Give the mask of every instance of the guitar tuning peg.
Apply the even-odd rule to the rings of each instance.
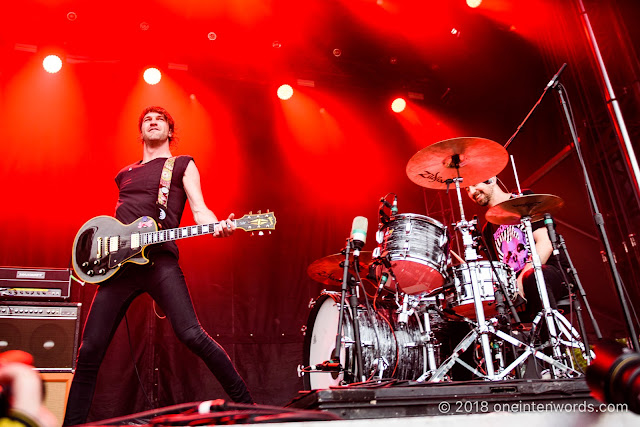
[[[256,233],[252,232],[250,234],[251,236],[255,236],[253,235]]]
[[[261,210],[258,210],[258,214],[261,214]]]
[[[258,234],[259,236],[263,236],[264,234],[261,230]]]
[[[271,235],[272,234],[271,231],[268,231],[268,234]]]
[[[252,211],[249,211],[249,215],[252,215]]]

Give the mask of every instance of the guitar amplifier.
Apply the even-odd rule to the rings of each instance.
[[[0,303],[0,352],[11,350],[21,350],[30,353],[34,359],[34,365],[40,372],[72,372],[75,368],[78,345],[81,303],[12,301]]]
[[[43,301],[56,300],[63,300],[69,298],[71,285],[71,270],[62,268],[7,267],[0,267],[0,300],[39,300]]]

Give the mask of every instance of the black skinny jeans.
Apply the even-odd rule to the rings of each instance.
[[[178,338],[192,351],[202,359],[221,384],[231,399],[236,402],[253,403],[252,398],[243,380],[237,372],[225,350],[203,330],[196,316],[183,274],[177,260],[172,254],[160,253],[151,257],[153,262],[143,266],[131,264],[118,276],[110,280],[96,292],[84,329],[82,343],[79,349],[76,370],[69,395],[65,419],[63,425],[68,426],[85,423],[93,398],[99,368],[109,345],[118,326],[132,301],[139,295],[147,291],[167,316]]]
[[[524,273],[523,280],[523,287],[527,302],[526,310],[522,314],[520,319],[524,322],[531,322],[542,309],[542,302],[539,294],[533,268]],[[555,266],[546,264],[541,266],[551,308],[557,308],[557,301],[568,295],[569,293],[563,280],[562,272]]]

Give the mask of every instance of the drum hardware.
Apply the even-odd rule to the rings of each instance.
[[[551,365],[559,370],[570,369],[544,354],[538,354],[526,344],[496,328],[493,323],[499,324],[495,318],[487,320],[485,316],[478,274],[478,256],[471,233],[477,224],[477,220],[468,221],[465,216],[460,187],[463,178],[473,183],[485,181],[500,172],[508,162],[508,154],[502,146],[492,141],[478,138],[455,138],[433,144],[420,151],[411,158],[407,166],[407,174],[412,181],[424,187],[438,189],[448,189],[451,184],[455,186],[460,212],[460,221],[455,224],[455,228],[462,236],[462,242],[465,249],[464,258],[468,269],[471,292],[476,317],[475,322],[469,319],[466,320],[474,326],[471,332],[460,342],[451,355],[436,371],[429,381],[441,381],[456,361],[477,376],[491,380],[501,379],[530,354],[552,361]],[[526,357],[519,356],[516,361],[504,369],[498,364],[500,372],[496,373],[489,338],[490,334],[519,348],[525,348]],[[484,372],[474,368],[458,357],[477,339],[480,343]]]
[[[390,218],[398,213],[398,199],[396,193],[389,193],[380,199],[379,211],[379,223],[380,221],[379,229],[382,224],[386,224]],[[387,199],[393,196],[393,201],[389,202]]]
[[[559,334],[564,334],[572,337],[580,335],[567,332],[563,320],[559,313],[551,307],[548,293],[542,270],[542,263],[535,244],[532,226],[533,221],[540,220],[561,208],[564,203],[561,198],[553,195],[541,194],[523,195],[521,191],[512,155],[511,160],[518,189],[518,196],[502,202],[490,208],[486,214],[487,220],[497,225],[512,225],[523,224],[533,266],[533,272],[543,308],[536,318],[534,333],[539,321],[543,318],[547,328],[551,350],[555,361],[566,360],[563,355],[560,346],[563,342]],[[573,369],[560,363],[551,365],[551,372],[555,378],[567,372],[563,368]],[[581,342],[576,348],[585,348]],[[573,343],[570,347],[575,347]]]
[[[566,365],[547,355],[539,348],[534,347],[532,344],[526,344],[521,341],[497,328],[497,319],[493,318],[487,324],[487,328],[490,333],[500,339],[518,348],[524,350],[511,364],[503,368],[491,378],[460,359],[460,355],[466,351],[469,347],[478,338],[479,328],[474,328],[454,349],[451,356],[444,361],[429,380],[431,382],[437,382],[442,380],[444,376],[453,366],[457,362],[476,375],[483,378],[494,380],[502,380],[514,369],[525,362],[527,358],[531,355],[547,363],[557,371],[561,371],[568,375],[570,374],[578,376],[580,372]]]
[[[551,195],[523,195],[519,192],[519,196],[500,203],[490,208],[486,215],[487,220],[497,225],[514,225],[521,223],[524,227],[533,266],[533,271],[542,305],[542,315],[546,323],[554,359],[558,361],[562,359],[562,354],[560,349],[557,330],[542,270],[542,264],[536,247],[532,229],[532,219],[539,219],[551,210],[557,210],[564,204],[559,197]],[[553,364],[552,369],[555,378],[560,373]]]
[[[593,352],[581,338],[580,334],[575,329],[569,321],[556,309],[551,309],[552,315],[558,327],[557,338],[558,342],[565,347],[566,351],[562,356],[562,358],[566,363],[570,364],[571,368],[575,369],[575,356],[569,352],[569,349],[577,349],[582,353],[588,364],[595,356]],[[535,336],[540,326],[539,324],[542,317],[542,312],[540,312],[532,322],[531,337]]]

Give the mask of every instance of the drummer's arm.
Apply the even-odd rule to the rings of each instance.
[[[550,257],[553,251],[552,245],[546,228],[543,227],[533,231],[533,235],[537,252],[540,258],[541,264],[546,264]],[[530,271],[533,267],[531,262],[527,262],[521,273],[517,279],[518,292],[526,299],[524,292],[522,280],[529,269]]]

